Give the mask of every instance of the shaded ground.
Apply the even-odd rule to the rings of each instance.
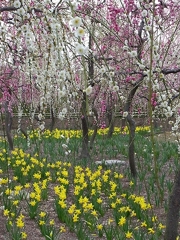
[[[155,137],[156,140],[160,141],[164,141],[175,142],[176,138],[177,137],[173,136],[171,132],[165,132],[163,133],[157,134]]]

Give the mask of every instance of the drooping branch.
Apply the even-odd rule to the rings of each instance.
[[[6,6],[8,7],[4,7],[0,8],[0,13],[3,12],[10,12],[18,10],[20,8],[17,8],[13,6]],[[32,8],[26,12],[30,13],[34,10],[36,12],[44,12],[41,10],[36,8]]]
[[[6,11],[13,11],[18,10],[18,8],[11,6],[7,6],[9,7],[4,7],[0,8],[0,13]]]
[[[92,80],[94,76],[94,66],[93,55],[90,51],[88,59],[88,69],[89,73],[87,74],[90,76],[88,76],[90,80]],[[89,33],[89,49],[91,49],[93,44],[92,39],[93,41],[92,37],[91,33],[90,35]]]
[[[170,69],[166,69],[168,68],[164,69],[163,68],[162,73],[165,75],[178,73],[180,72],[180,68]]]

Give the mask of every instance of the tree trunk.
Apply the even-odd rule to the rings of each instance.
[[[54,113],[52,107],[51,108],[51,118],[50,131],[53,131],[55,123],[55,118]]]
[[[107,138],[111,138],[113,134],[114,130],[115,117],[115,113],[112,113],[112,115],[110,123],[108,132],[107,137]]]
[[[144,77],[142,75],[140,79],[131,90],[129,94],[124,108],[124,112],[128,112],[127,119],[129,126],[129,158],[129,162],[131,173],[133,177],[136,177],[137,174],[135,165],[134,152],[134,148],[135,130],[135,122],[132,118],[132,117],[129,113],[133,98],[136,92]],[[122,118],[122,123],[125,124],[125,120],[123,119]]]
[[[82,124],[82,134],[83,132],[82,141],[82,148],[80,157],[82,158],[86,158],[86,159],[90,158],[88,144],[89,139],[88,134],[88,119],[86,111],[86,94],[84,91],[83,95],[82,106],[81,110],[82,112],[82,116],[81,120]]]
[[[112,119],[113,111],[112,107],[113,109],[112,104],[110,105],[109,103],[107,106],[106,112],[107,112],[106,116],[107,115],[108,124],[108,128],[110,126]]]
[[[169,207],[167,215],[166,225],[165,240],[176,240],[178,235],[178,226],[179,220],[180,202],[180,171],[179,169],[175,177],[175,179],[174,186],[171,195],[169,199]]]
[[[134,147],[135,131],[135,122],[132,118],[130,114],[128,114],[127,119],[129,126],[129,150],[128,148],[129,152],[129,162],[131,173],[134,178],[136,177],[137,173],[135,165],[135,160],[134,155],[135,157],[134,151]]]
[[[4,104],[5,108],[5,130],[7,137],[7,138],[9,145],[9,149],[12,150],[13,150],[13,139],[11,135],[12,118],[10,111],[8,109],[8,102],[7,102]]]

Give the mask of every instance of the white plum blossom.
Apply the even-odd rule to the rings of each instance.
[[[85,35],[85,31],[82,27],[78,27],[75,32],[75,36],[78,37],[83,37]]]
[[[85,91],[86,93],[86,95],[90,95],[92,92],[92,86],[88,86]]]
[[[31,39],[33,36],[31,31],[27,31],[26,34],[26,39]]]
[[[119,96],[121,101],[124,101],[125,99],[126,98],[122,95]],[[121,93],[120,92],[120,94],[121,94]]]
[[[28,30],[28,26],[27,25],[23,25],[21,28],[21,29],[23,32],[27,32]]]
[[[106,72],[106,68],[104,67],[102,67],[99,71],[102,75]]]
[[[126,111],[124,112],[123,113],[123,118],[126,118],[128,116],[128,112]]]
[[[146,17],[147,15],[147,10],[144,9],[141,14],[142,14],[142,17]]]
[[[76,1],[72,1],[74,2],[71,2],[71,6],[74,11],[77,10],[78,6],[78,5]]]
[[[113,85],[113,91],[117,92],[119,90],[119,86],[115,85],[114,87]]]
[[[21,2],[18,0],[14,1],[14,4],[13,4],[15,8],[20,8],[21,6]]]
[[[108,74],[110,78],[114,76],[114,71],[110,71]]]
[[[109,82],[109,85],[112,89],[113,85],[113,81],[111,79]]]
[[[164,94],[161,95],[162,100],[166,100],[166,95]]]
[[[24,9],[22,8],[21,8],[17,10],[17,14],[24,16],[25,16],[26,13]]]
[[[38,115],[38,119],[41,121],[43,117],[42,113],[39,113]]]
[[[153,50],[156,51],[158,50],[159,46],[155,44],[153,47]]]
[[[65,96],[66,92],[67,91],[63,91],[58,89],[58,97],[61,98]]]
[[[86,49],[83,44],[77,44],[75,48],[75,52],[79,55],[85,55],[87,51],[86,50]]]
[[[145,65],[141,64],[142,63],[138,63],[140,69],[143,70],[145,69]]]
[[[79,17],[77,16],[73,18],[70,22],[70,24],[74,27],[80,27],[82,23],[82,19]]]
[[[165,114],[167,118],[172,117],[173,113],[171,110],[169,112],[168,110]]]
[[[128,52],[128,53],[130,56],[131,57],[137,57],[137,51],[130,51],[132,52]]]
[[[39,128],[42,132],[45,128],[45,122],[42,122],[39,127]]]
[[[62,114],[65,115],[67,112],[67,108],[63,108],[62,110]]]
[[[61,121],[62,120],[64,119],[64,116],[62,112],[59,112],[58,117]]]
[[[152,27],[150,25],[146,25],[145,28],[146,31],[149,32],[150,32]]]

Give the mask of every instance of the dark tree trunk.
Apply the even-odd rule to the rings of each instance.
[[[50,131],[53,131],[55,123],[55,118],[54,113],[52,107],[51,109],[51,120]]]
[[[133,177],[136,177],[137,174],[135,164],[135,160],[134,155],[135,157],[134,151],[135,153],[134,149],[134,145],[135,133],[135,122],[132,118],[131,115],[128,114],[127,119],[129,126],[129,162],[131,173]]]
[[[107,138],[111,138],[113,134],[114,130],[115,118],[115,109],[113,96],[111,93],[108,98],[108,100],[107,111],[106,109],[107,113],[108,125],[109,129],[108,131]]]
[[[115,113],[112,113],[111,119],[108,132],[107,137],[110,138],[112,137],[114,130],[115,117]]]
[[[82,145],[82,149],[80,157],[83,158],[89,159],[90,158],[88,142],[89,141],[88,132],[88,123],[87,108],[86,103],[87,99],[85,91],[84,93],[83,91],[82,110],[81,108],[82,116],[82,126],[83,136]],[[93,55],[90,51],[88,57],[88,78],[89,82],[92,87],[94,86],[93,77],[94,79],[94,60]],[[93,38],[91,32],[89,35],[89,49],[92,49],[93,42]],[[93,143],[95,141],[92,139],[91,145],[91,147]],[[94,136],[94,140],[96,135],[96,133]],[[92,25],[92,22],[91,23]]]
[[[108,128],[110,125],[112,120],[113,112],[112,105],[112,103],[110,107],[110,104],[107,105],[107,111],[106,109],[107,113],[107,115],[106,113],[108,122]]]
[[[8,102],[6,102],[4,106],[5,106],[5,130],[7,137],[7,138],[9,145],[9,149],[12,150],[13,150],[13,139],[11,135],[12,118],[10,111],[8,109]]]
[[[129,113],[133,98],[144,77],[145,76],[141,76],[140,80],[139,80],[131,90],[129,94],[124,108],[124,112],[128,112],[127,119],[129,126],[129,160],[130,167],[132,176],[135,177],[137,174],[135,163],[134,155],[134,148],[135,130],[135,122],[132,118],[132,117]],[[126,121],[122,119],[122,122],[125,123],[124,121]]]
[[[86,158],[86,159],[90,158],[88,144],[89,139],[88,134],[88,119],[86,109],[86,94],[87,93],[83,92],[82,109],[81,107],[82,115],[81,121],[82,123],[82,134],[83,132],[82,141],[82,149],[80,157],[82,158]]]
[[[178,225],[179,221],[180,203],[180,171],[179,169],[175,177],[175,179],[174,186],[171,195],[169,199],[169,207],[167,215],[166,225],[165,238],[163,239],[168,240],[176,240],[178,235]]]
[[[82,118],[82,128],[83,134],[82,145],[81,158],[88,158],[90,157],[89,153],[88,144],[89,137],[88,139],[88,128],[87,119],[84,115]]]

